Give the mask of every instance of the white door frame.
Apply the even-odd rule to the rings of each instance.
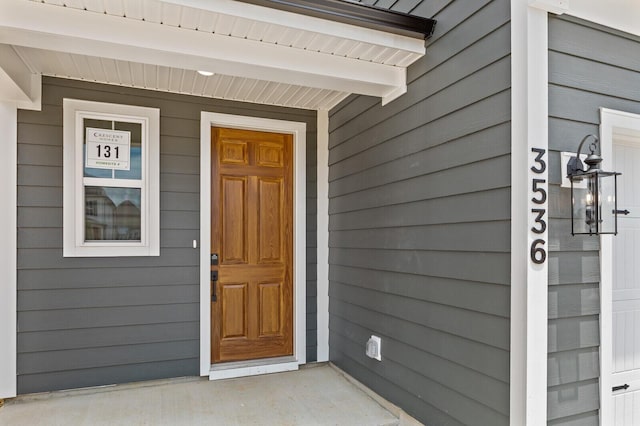
[[[202,111],[201,115],[200,218],[200,376],[211,376],[211,359],[210,288],[211,192],[211,126],[293,134],[294,180],[293,214],[294,226],[294,245],[293,249],[294,265],[294,351],[293,360],[288,362],[279,362],[274,359],[261,363],[251,362],[246,365],[224,370],[223,378],[269,373],[297,369],[298,365],[306,363],[306,123],[208,112]]]
[[[600,239],[601,244],[600,255],[601,280],[600,285],[600,409],[600,424],[604,426],[612,424],[614,412],[612,389],[613,355],[612,347],[613,343],[612,293],[613,287],[613,241],[614,235],[602,235]],[[601,118],[600,131],[601,153],[603,160],[603,170],[612,170],[613,154],[613,142],[614,134],[622,129],[627,129],[640,132],[640,115],[631,113],[602,108],[600,112]],[[624,180],[624,174],[619,178]]]

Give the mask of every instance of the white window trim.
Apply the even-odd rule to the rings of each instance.
[[[210,279],[211,213],[211,126],[293,134],[294,179],[293,204],[294,236],[293,258],[294,316],[294,363],[298,365],[306,364],[306,123],[208,112],[202,111],[201,115],[200,212],[200,375],[215,378],[211,373],[211,330]],[[291,370],[291,363],[283,362],[278,358],[269,358],[269,369],[262,365],[258,368],[250,369],[240,366],[228,370],[226,377],[236,377],[243,375],[263,374],[267,372],[287,371]]]
[[[600,419],[601,426],[613,424],[614,416],[614,407],[612,390],[613,354],[613,325],[612,310],[613,270],[613,235],[600,235],[600,257],[601,269],[600,292]],[[602,166],[604,170],[611,170],[613,158],[613,140],[616,129],[628,129],[640,132],[640,115],[631,113],[602,108],[600,109],[601,120],[600,128],[601,154],[603,161]]]
[[[159,127],[159,109],[70,99],[64,99],[63,188],[63,257],[112,257],[135,256],[159,256],[160,252],[159,230],[160,226],[159,183],[160,156]],[[140,122],[143,126],[141,216],[141,231],[142,237],[140,242],[84,242],[84,207],[82,138],[84,125],[80,118],[88,115],[113,120]]]

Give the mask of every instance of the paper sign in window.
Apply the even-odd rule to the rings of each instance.
[[[103,169],[126,170],[130,170],[131,132],[127,131],[112,130],[87,127],[86,130],[86,167]]]

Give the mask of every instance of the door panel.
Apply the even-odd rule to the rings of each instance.
[[[282,227],[283,223],[282,211],[283,195],[283,180],[276,178],[260,178],[258,185],[259,208],[258,213],[259,217],[258,222],[258,263],[275,262],[281,262],[283,252],[282,237],[283,231]]]
[[[247,227],[247,179],[242,177],[222,176],[222,195],[223,203],[221,204],[222,212],[221,219],[223,232],[220,248],[220,254],[224,264],[246,264],[248,260]]]
[[[633,370],[640,369],[640,336],[637,335],[640,333],[640,304],[638,300],[625,302],[614,302],[613,325],[614,329],[613,342],[614,346],[613,369],[614,373],[621,373]]]
[[[248,155],[248,150],[247,143],[243,141],[233,140],[221,140],[221,157],[220,161],[224,164],[249,164]]]
[[[260,336],[271,336],[280,334],[282,329],[280,322],[282,317],[281,315],[282,283],[261,283],[259,286],[259,298],[260,302],[259,323]]]
[[[259,166],[272,167],[283,167],[284,155],[283,149],[282,145],[263,142],[258,144],[257,153],[257,163]]]
[[[224,362],[293,355],[293,231],[293,192],[292,135],[219,128],[212,128],[212,253],[219,253],[220,264],[212,267],[219,276],[217,301],[212,302],[212,362]]]
[[[222,338],[236,338],[240,337],[247,338],[247,314],[248,310],[247,301],[247,282],[240,284],[221,284],[220,289],[220,301],[222,308]]]

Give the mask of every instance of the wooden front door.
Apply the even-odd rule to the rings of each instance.
[[[222,128],[212,128],[212,194],[211,254],[218,254],[218,265],[212,265],[210,270],[219,272],[217,282],[212,281],[212,306],[211,312],[212,340],[212,363],[293,355],[293,192],[292,135]]]

